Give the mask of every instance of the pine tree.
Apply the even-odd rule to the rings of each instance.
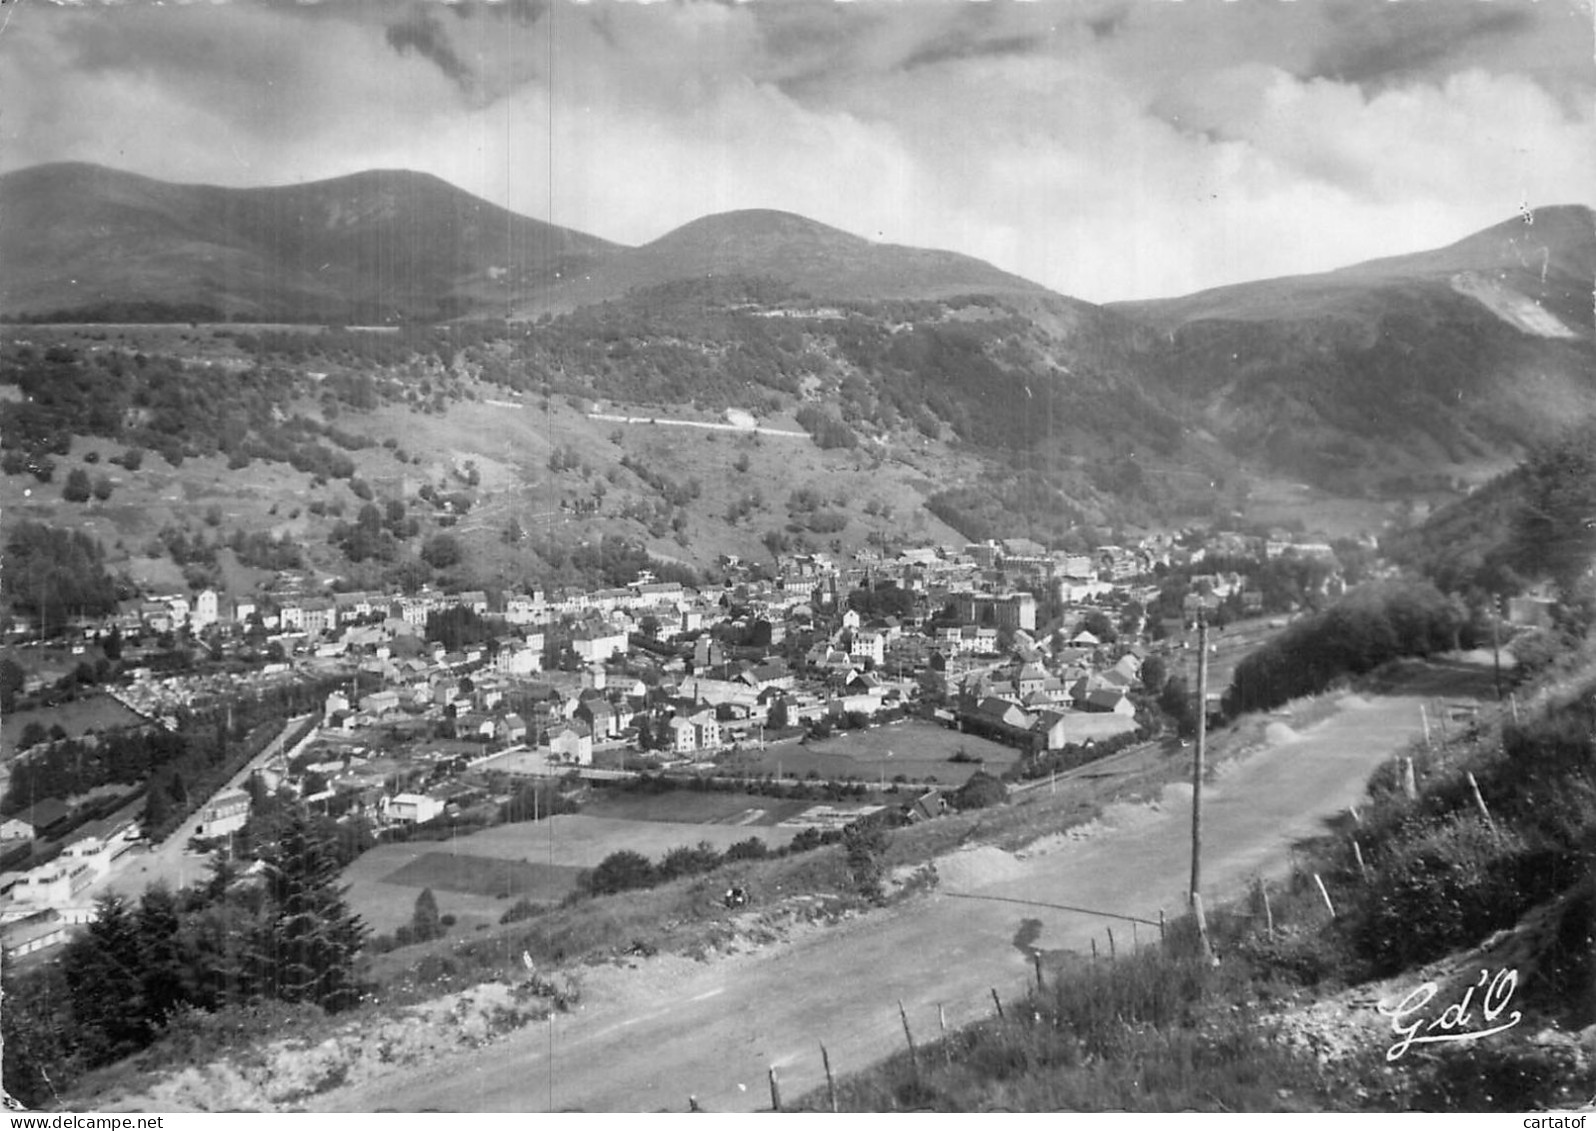
[[[70,1085],[75,1071],[75,1030],[68,1008],[69,999],[60,966],[51,964],[19,977],[9,967],[3,974],[4,1009],[0,1009],[0,1046],[4,1046],[0,1076],[9,1095],[28,1107],[38,1109],[59,1099],[58,1092]]]
[[[170,816],[171,803],[166,793],[159,788],[151,788],[146,793],[142,824],[147,835],[159,831]]]
[[[347,888],[336,885],[339,865],[331,836],[314,825],[302,807],[289,813],[276,846],[265,858],[270,905],[256,941],[255,962],[265,993],[287,1002],[312,1002],[332,1011],[353,1005],[359,995],[353,966],[368,929],[343,899]]]
[[[140,903],[137,917],[138,947],[145,1017],[152,1028],[159,1028],[183,1004],[190,1000],[190,971],[192,964],[180,937],[181,924],[176,896],[163,883],[147,887]]]
[[[427,941],[441,936],[444,932],[437,903],[434,894],[430,888],[424,888],[416,899],[413,912],[412,927],[417,941]]]
[[[203,1009],[212,1010],[249,1001],[257,987],[253,976],[252,941],[261,931],[264,919],[242,904],[224,901],[212,903],[184,917],[182,942],[192,961],[190,990],[194,1004]]]
[[[106,894],[96,902],[96,916],[86,932],[71,942],[61,958],[71,1004],[72,1015],[80,1031],[79,1046],[90,1066],[108,1063],[147,1045],[153,1032],[147,1022],[139,955],[139,935],[134,916],[127,902],[117,894]]]

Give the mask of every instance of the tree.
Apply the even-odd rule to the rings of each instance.
[[[1143,687],[1148,692],[1155,695],[1161,692],[1168,677],[1167,663],[1164,658],[1158,655],[1149,655],[1143,662],[1140,670],[1139,677]]]
[[[436,569],[444,569],[458,564],[462,556],[459,542],[452,534],[440,533],[429,538],[420,551],[421,559]]]
[[[1563,595],[1572,593],[1579,578],[1589,569],[1596,546],[1596,427],[1586,426],[1533,454],[1524,466],[1525,485],[1524,498],[1515,520],[1513,543],[1517,568],[1529,575],[1548,574]]]
[[[984,808],[1003,803],[1007,798],[1007,789],[1000,779],[983,771],[976,771],[961,788],[951,795],[950,800],[955,807],[962,810]]]
[[[171,816],[172,804],[166,792],[160,789],[152,788],[146,791],[142,821],[142,825],[147,835],[161,831]]]
[[[613,853],[603,859],[597,867],[585,877],[585,886],[592,895],[603,895],[652,886],[656,879],[654,866],[644,855],[632,850],[624,849]]]
[[[254,970],[270,995],[286,1002],[313,1002],[331,1011],[352,1006],[359,997],[354,964],[368,930],[344,900],[346,889],[336,884],[339,866],[332,838],[314,823],[302,806],[289,812],[277,845],[263,855],[270,909],[256,936],[252,955]]]
[[[114,483],[106,474],[101,474],[94,479],[92,491],[96,500],[105,501],[110,498],[114,490]]]
[[[768,715],[768,726],[775,730],[787,729],[790,725],[790,711],[786,699],[782,697],[778,697],[771,702]]]
[[[152,1030],[157,1029],[188,999],[190,961],[180,938],[181,923],[176,898],[164,884],[155,884],[147,888],[140,902],[136,923],[138,938],[138,953],[145,1017]]]
[[[147,1045],[152,1034],[147,1017],[138,952],[138,929],[128,904],[120,895],[108,894],[97,899],[95,917],[87,931],[69,944],[61,959],[73,1017],[80,1028],[79,1044],[89,1065],[104,1065]]]
[[[58,1090],[67,1086],[73,1073],[75,1030],[68,1006],[69,999],[60,964],[50,964],[19,978],[9,962],[3,973],[4,1010],[0,1010],[0,1045],[3,1049],[3,1068],[0,1072],[10,1096],[30,1108],[39,1109],[58,1099]]]
[[[1185,676],[1180,673],[1168,677],[1158,696],[1158,706],[1174,723],[1180,736],[1188,737],[1196,733],[1197,715],[1193,692]]]
[[[878,822],[867,818],[854,821],[844,828],[843,839],[848,867],[859,893],[874,901],[879,901],[883,896],[883,881],[885,874],[884,855],[890,839],[887,829]]]
[[[82,467],[72,469],[69,473],[63,488],[63,498],[70,502],[87,502],[92,496],[92,483],[88,474]]]
[[[23,688],[26,676],[24,669],[9,657],[0,658],[0,712],[8,713],[15,708],[16,698]]]

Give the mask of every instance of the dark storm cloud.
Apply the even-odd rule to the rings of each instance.
[[[1361,3],[1328,9],[1332,39],[1315,54],[1304,77],[1321,77],[1378,89],[1402,80],[1424,75],[1448,64],[1474,46],[1505,40],[1532,29],[1535,18],[1529,11],[1482,4],[1447,6],[1444,11],[1432,11],[1433,5],[1403,4],[1382,5],[1377,19],[1371,18],[1368,5]]]
[[[413,51],[432,62],[465,93],[475,94],[477,86],[477,77],[471,67],[458,56],[441,21],[430,10],[415,8],[403,22],[390,25],[386,31],[386,42],[401,55]]]

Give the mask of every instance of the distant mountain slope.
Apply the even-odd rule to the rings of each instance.
[[[1490,295],[1516,296],[1520,307],[1534,303],[1563,325],[1556,327],[1550,319],[1533,319],[1543,330],[1526,323],[1523,328],[1550,336],[1592,336],[1592,282],[1596,277],[1596,215],[1586,206],[1546,207],[1494,226],[1441,249],[1369,261],[1321,274],[1260,280],[1207,290],[1183,297],[1109,304],[1112,308],[1169,330],[1204,320],[1271,321],[1309,316],[1360,319],[1380,312],[1380,292],[1393,285],[1419,283],[1442,284],[1491,308]]]
[[[1325,486],[1354,492],[1391,487],[1415,474],[1446,475],[1448,470],[1517,457],[1527,445],[1567,422],[1596,414],[1596,364],[1591,299],[1596,273],[1596,224],[1588,207],[1550,207],[1493,227],[1440,250],[1373,261],[1327,273],[1246,283],[1179,298],[1110,306],[1154,332],[1153,378],[1186,401],[1202,425],[1234,451]]]
[[[53,164],[16,171],[0,178],[0,313],[23,314],[157,305],[209,307],[222,314],[264,319],[435,318],[476,311],[503,314],[506,300],[610,252],[613,244],[511,213],[426,174],[383,170],[299,185],[243,189],[169,183],[88,164]]]
[[[936,299],[968,294],[1049,294],[1046,288],[963,254],[874,242],[791,213],[769,210],[743,210],[703,217],[674,230],[652,242],[611,256],[580,277],[569,278],[541,293],[526,310],[567,310],[671,282],[736,277],[771,278],[818,298],[855,300]]]

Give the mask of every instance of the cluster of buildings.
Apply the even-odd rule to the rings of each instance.
[[[286,785],[333,813],[358,812],[379,825],[424,823],[479,798],[490,773],[613,775],[605,751],[689,769],[726,751],[828,725],[858,726],[911,711],[1039,753],[1134,729],[1141,668],[1149,652],[1142,629],[1123,612],[1156,598],[1155,570],[1201,563],[1203,553],[1158,537],[1133,547],[1103,546],[1089,553],[1052,552],[1024,538],[912,550],[890,557],[864,553],[844,565],[823,554],[793,554],[756,567],[724,557],[721,583],[696,590],[643,573],[626,587],[524,593],[308,594],[289,584],[273,594],[227,600],[213,591],[144,600],[123,610],[116,623],[125,635],[186,629],[207,635],[212,651],[267,648],[266,663],[167,675],[133,655],[113,693],[138,713],[154,720],[284,681],[335,675],[339,689],[326,696],[315,737],[261,771],[268,789]],[[0,931],[8,957],[48,946],[90,912],[82,894],[133,844],[138,831],[125,821],[85,825],[45,864],[6,876],[0,895]],[[207,799],[199,812],[199,837],[221,838],[249,818],[249,794],[233,791]],[[1183,613],[1247,592],[1240,575],[1218,573],[1198,578]],[[428,639],[432,614],[464,609],[483,619],[466,643]],[[23,813],[0,825],[0,845],[36,834],[50,813]],[[1101,638],[1079,625],[1089,613],[1113,616],[1117,639]],[[1253,553],[1320,552],[1314,544],[1283,551],[1271,541]]]

